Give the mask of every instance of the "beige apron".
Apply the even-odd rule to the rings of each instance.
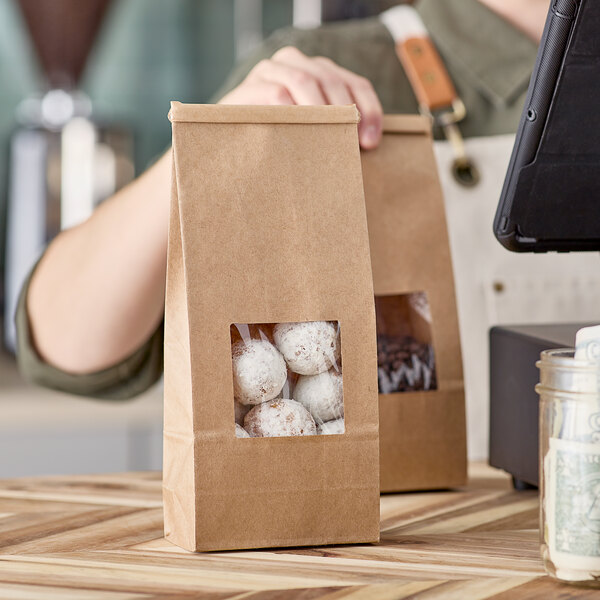
[[[466,188],[456,183],[449,169],[454,156],[448,142],[436,142],[435,146],[441,180],[444,193],[457,296],[466,393],[468,449],[470,459],[485,459],[488,454],[489,421],[489,330],[492,325],[582,322],[600,322],[600,257],[598,253],[538,254],[509,252],[493,236],[492,225],[514,141],[514,135],[491,136],[466,140],[468,155],[474,159],[481,174],[481,181],[474,188]]]

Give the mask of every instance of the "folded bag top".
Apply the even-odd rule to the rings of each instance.
[[[360,122],[360,115],[355,105],[335,106],[331,105],[323,106],[264,106],[260,105],[256,106],[207,104],[185,104],[173,101],[169,113],[169,120],[173,123],[181,122],[200,123],[270,123],[322,124],[355,123]]]

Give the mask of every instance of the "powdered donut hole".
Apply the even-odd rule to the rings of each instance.
[[[294,399],[301,403],[312,415],[317,423],[321,423],[341,418],[344,414],[342,374],[333,370],[329,370],[320,374],[300,377],[294,390]]]
[[[249,438],[251,437],[248,433],[243,427],[236,423],[235,427],[235,431],[236,437],[241,438]]]
[[[299,403],[290,399],[277,399],[254,407],[246,416],[244,420],[244,427],[251,437],[276,437],[316,435],[317,431],[315,422],[309,412]]]
[[[338,326],[332,322],[318,321],[314,322],[288,323],[278,324],[274,327],[273,335],[276,346],[283,355],[290,370],[301,375],[314,375],[328,370],[339,358]]]
[[[343,434],[345,431],[345,423],[344,418],[334,420],[318,424],[317,425],[317,433],[321,435],[330,435]]]
[[[275,398],[281,390],[287,378],[287,371],[285,361],[279,351],[269,341],[252,339],[245,342],[238,342],[233,347],[232,353],[234,392],[235,398],[241,403],[247,405],[255,405]]]

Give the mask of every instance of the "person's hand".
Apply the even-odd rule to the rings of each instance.
[[[356,104],[361,116],[358,133],[361,147],[368,149],[374,148],[380,142],[382,127],[382,108],[378,98],[369,80],[341,67],[328,58],[322,57],[308,57],[294,47],[289,46],[279,50],[269,59],[261,61],[252,69],[243,82],[226,95],[220,100],[220,104],[255,105],[281,104],[294,105]]]

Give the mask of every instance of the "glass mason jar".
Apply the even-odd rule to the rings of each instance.
[[[574,358],[574,349],[555,349],[542,352],[540,361],[536,363],[540,371],[540,383],[535,387],[540,396],[540,528],[541,550],[545,568],[550,575],[563,581],[600,587],[600,397],[598,379],[600,373],[598,364]]]

